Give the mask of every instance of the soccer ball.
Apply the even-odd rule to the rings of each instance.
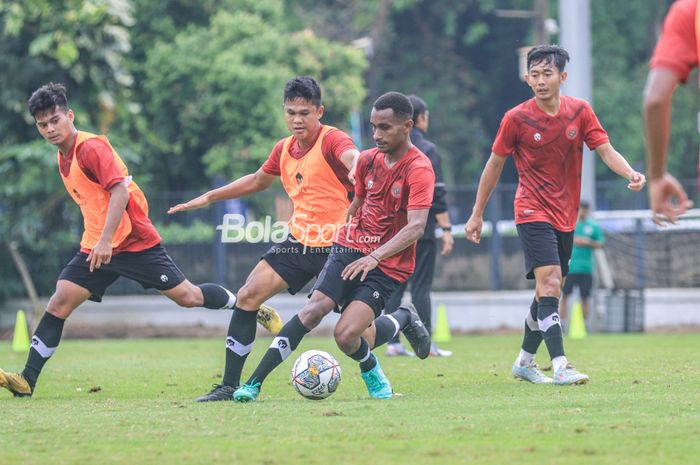
[[[301,354],[295,362],[291,371],[291,382],[297,392],[307,399],[316,400],[320,400],[328,397],[336,391],[341,379],[341,369],[336,359],[330,354],[326,352],[318,350],[310,350]]]

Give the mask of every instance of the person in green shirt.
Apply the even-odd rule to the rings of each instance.
[[[563,288],[559,311],[562,322],[568,322],[568,298],[576,286],[579,290],[584,320],[588,320],[590,295],[592,287],[592,278],[594,266],[594,249],[602,248],[604,244],[604,237],[602,229],[593,219],[589,217],[590,209],[589,203],[585,200],[580,203],[578,219],[574,233],[574,242],[569,269]]]

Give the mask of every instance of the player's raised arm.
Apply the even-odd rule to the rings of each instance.
[[[505,163],[506,157],[492,153],[482,173],[477,191],[476,198],[472,214],[465,226],[465,230],[467,239],[478,244],[480,241],[483,224],[483,213],[489,198],[498,182]]]
[[[266,173],[261,168],[257,172],[246,175],[226,185],[216,189],[211,190],[187,202],[172,207],[168,210],[168,214],[172,214],[178,212],[206,207],[210,204],[218,201],[238,198],[265,190],[270,187],[276,178],[276,176]]]

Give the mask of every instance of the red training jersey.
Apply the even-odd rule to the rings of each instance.
[[[340,228],[337,241],[339,245],[358,250],[367,256],[394,237],[407,223],[407,212],[411,210],[430,209],[432,204],[435,176],[430,159],[413,146],[399,161],[389,168],[384,161],[385,154],[375,148],[362,152],[357,164],[355,191],[357,197],[365,198],[363,203],[349,223]],[[389,276],[401,282],[405,281],[412,273],[415,267],[415,242],[404,250],[379,262],[379,269]]]
[[[349,171],[340,160],[341,155],[348,150],[356,149],[352,140],[347,134],[340,130],[336,129],[332,129],[327,133],[322,141],[321,150],[326,161],[348,192],[353,192],[354,187],[348,178]],[[280,160],[286,138],[279,141],[275,146],[262,166],[262,170],[266,173],[275,176],[281,176]],[[294,136],[289,146],[289,153],[292,158],[299,159],[305,156],[311,148],[313,148],[321,132],[322,124],[317,134],[312,142],[306,150],[302,151],[299,146],[298,142]]]
[[[662,32],[649,64],[650,68],[663,68],[673,70],[682,81],[686,82],[690,73],[698,64],[698,54],[696,42],[695,23],[697,0],[678,0],[671,7],[665,19]]]
[[[540,109],[533,98],[509,110],[502,119],[492,150],[494,154],[504,156],[513,155],[519,178],[514,204],[516,224],[546,221],[559,231],[567,232],[575,229],[580,199],[583,142],[592,150],[608,141],[608,136],[588,103],[584,100],[561,95],[559,112],[552,117]]]
[[[115,160],[112,150],[108,144],[97,138],[92,138],[83,142],[77,149],[75,159],[81,169],[88,179],[100,185],[104,190],[108,191],[118,183],[125,180]],[[148,249],[160,243],[161,239],[157,231],[151,222],[148,216],[134,200],[130,198],[126,210],[132,225],[132,232],[112,251],[115,255],[121,252],[136,252]],[[68,176],[73,159],[61,153],[59,159],[59,168],[63,176]],[[89,249],[81,248],[81,252],[90,253]]]

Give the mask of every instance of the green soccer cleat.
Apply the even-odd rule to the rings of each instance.
[[[257,322],[271,333],[274,335],[277,335],[281,329],[283,325],[282,319],[276,311],[272,308],[262,303],[259,308],[257,315]]]
[[[390,399],[393,395],[393,390],[389,381],[383,372],[378,359],[375,367],[366,372],[361,372],[361,376],[365,383],[369,394],[372,398],[379,399]]]
[[[569,363],[562,367],[554,373],[553,384],[558,385],[579,385],[587,383],[589,379],[588,375],[580,373],[574,366]]]
[[[542,372],[537,364],[533,362],[529,365],[519,365],[516,360],[512,368],[512,374],[514,378],[530,382],[536,384],[552,384],[553,380]]]
[[[0,387],[7,389],[16,397],[31,397],[33,393],[32,388],[22,374],[16,373],[6,372],[0,368]]]
[[[256,383],[254,382],[250,384],[246,383],[239,387],[233,394],[233,400],[237,402],[243,403],[256,401],[259,394],[260,390],[261,383]]]

